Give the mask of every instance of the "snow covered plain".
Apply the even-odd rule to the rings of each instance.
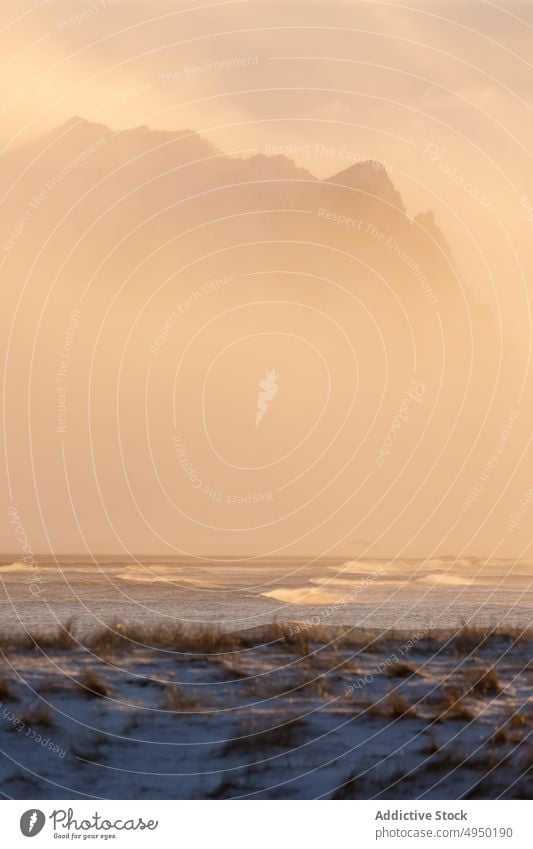
[[[531,658],[533,635],[518,628],[466,628],[448,633],[424,630],[379,633],[351,627],[313,627],[304,623],[268,626],[232,633],[167,625],[143,628],[119,623],[81,638],[70,627],[30,639],[4,633],[0,663],[0,788],[9,798],[378,798],[387,799],[530,798],[533,791],[533,750],[531,743],[533,664]]]

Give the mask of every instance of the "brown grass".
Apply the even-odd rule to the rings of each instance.
[[[231,682],[240,681],[248,678],[249,677],[248,673],[243,670],[238,664],[223,664],[222,668],[226,681]]]
[[[503,691],[503,687],[494,668],[495,667],[482,667],[477,669],[469,669],[465,674],[465,678],[468,688],[468,693],[472,693],[478,696],[497,695]]]
[[[464,765],[468,758],[467,753],[459,747],[452,745],[441,747],[439,751],[425,766],[426,771],[439,771],[448,772],[451,770]]]
[[[383,717],[388,715],[388,712],[386,702],[380,701],[372,702],[370,699],[368,706],[360,711],[358,715],[363,715],[367,717]]]
[[[70,649],[77,645],[77,641],[75,635],[75,625],[72,619],[65,623],[65,625],[60,625],[55,632],[47,633],[28,634],[28,638],[34,648],[51,650],[56,649]]]
[[[123,735],[128,736],[133,732],[137,731],[141,727],[143,718],[142,711],[138,711],[134,712],[131,712],[128,718],[125,723],[122,731]]]
[[[523,755],[521,759],[521,764],[520,769],[530,772],[533,768],[533,746],[528,742],[527,746]]]
[[[300,656],[306,656],[312,647],[313,653],[325,646],[328,651],[352,648],[371,653],[381,651],[381,640],[386,642],[404,640],[410,634],[392,630],[384,634],[376,630],[335,626],[313,626],[305,629],[296,623],[273,624],[237,632],[222,632],[210,627],[188,628],[181,625],[162,624],[153,626],[144,626],[133,623],[114,623],[83,640],[83,645],[96,654],[132,650],[137,646],[168,649],[198,655],[223,654],[270,644],[274,644]],[[43,648],[67,648],[76,645],[74,625],[69,621],[52,634],[0,634],[0,647],[24,649],[36,646]]]
[[[42,694],[50,694],[64,692],[69,683],[69,679],[65,677],[60,678],[51,678],[44,680],[35,688],[39,695]]]
[[[441,746],[433,735],[429,735],[424,742],[421,748],[421,754],[426,755],[435,755],[441,750]]]
[[[388,666],[385,673],[388,677],[409,677],[418,674],[416,669],[411,665],[402,661],[397,661]]]
[[[87,638],[84,643],[93,652],[131,651],[137,644],[148,647],[173,649],[180,652],[198,654],[226,653],[273,643],[301,656],[305,656],[328,644],[329,649],[356,649],[360,652],[376,653],[383,650],[383,645],[411,639],[412,634],[405,629],[382,632],[376,629],[322,625],[307,627],[297,623],[275,624],[228,634],[209,627],[194,628],[165,624],[150,626],[116,623]],[[515,643],[533,640],[533,632],[505,626],[485,629],[467,626],[458,631],[436,630],[425,636],[424,641],[436,646],[446,643],[459,653],[470,653],[494,639]],[[52,634],[16,634],[5,633],[0,635],[0,647],[25,649],[33,647],[66,649],[76,645],[74,625],[71,620]]]
[[[495,750],[489,741],[487,746],[481,749],[473,756],[468,759],[468,767],[488,772],[494,768],[500,759],[500,757]]]
[[[227,658],[223,657],[214,659],[215,667],[225,680],[230,681],[241,680],[248,677],[248,673],[243,668],[242,655],[238,654],[233,657]]]
[[[437,712],[435,718],[439,721],[447,719],[455,719],[465,721],[472,721],[475,717],[475,712],[464,702],[464,695],[457,686],[450,685],[442,688],[440,699],[436,702]]]
[[[53,714],[50,708],[46,705],[42,704],[38,704],[38,705],[25,711],[21,714],[20,719],[24,724],[31,727],[35,726],[44,727],[53,727],[55,723],[54,724]]]
[[[109,697],[110,692],[105,683],[101,680],[93,669],[87,669],[77,685],[78,689],[82,691],[88,698],[99,697]]]
[[[307,657],[311,651],[311,645],[308,632],[293,633],[290,629],[284,629],[278,639],[292,652],[302,657]]]
[[[482,629],[476,626],[464,626],[451,638],[451,645],[455,653],[459,655],[467,655],[484,647],[495,633],[494,629],[490,628],[486,629]]]
[[[241,788],[232,779],[223,779],[213,790],[209,792],[205,798],[214,800],[221,799],[228,799],[237,794],[242,792]],[[204,798],[203,796],[198,798]]]
[[[348,704],[356,709],[356,715],[358,716],[364,714],[371,716],[372,715],[378,715],[382,716],[384,713],[384,707],[376,704],[366,695],[351,695],[345,698]],[[379,708],[378,711],[374,709]]]
[[[12,688],[11,683],[8,678],[2,676],[0,679],[0,702],[9,701],[14,701],[19,700]]]
[[[9,649],[24,650],[37,649],[43,650],[66,649],[72,648],[76,645],[75,632],[75,627],[72,619],[63,625],[59,626],[57,630],[45,633],[32,633],[28,632],[22,633],[17,632],[11,633],[0,633],[0,649],[6,650]]]
[[[386,710],[389,715],[396,718],[405,717],[416,718],[418,714],[416,707],[408,702],[403,694],[397,691],[390,691],[387,696],[386,703]]]
[[[97,763],[101,762],[105,759],[101,747],[107,742],[107,738],[103,735],[99,733],[89,733],[79,738],[78,738],[70,744],[69,749],[70,754],[80,760],[93,762]]]
[[[466,800],[477,799],[489,799],[496,795],[496,790],[492,776],[485,776],[475,783],[466,794],[462,797]]]
[[[511,729],[520,729],[529,727],[532,723],[532,716],[523,710],[518,710],[514,711],[510,709],[507,723]]]
[[[511,740],[510,735],[508,730],[504,725],[494,730],[494,731],[487,741],[488,745],[495,746],[499,746],[508,744]]]
[[[362,784],[361,780],[357,778],[353,775],[347,777],[344,783],[334,791],[330,798],[333,800],[349,800],[365,798],[367,792]]]
[[[198,711],[204,703],[194,694],[186,693],[182,687],[176,684],[170,684],[165,686],[163,705],[163,709],[177,713],[188,713]]]
[[[267,729],[258,728],[258,721],[256,717],[247,717],[239,723],[235,731],[235,737],[225,743],[220,754],[224,756],[232,754],[246,754],[261,749],[276,748],[291,749],[296,747],[299,743],[301,732],[305,725],[304,721],[298,717],[288,717],[275,727]]]
[[[465,625],[458,631],[451,635],[451,644],[456,653],[462,655],[469,654],[482,648],[488,645],[491,641],[500,640],[513,644],[525,643],[533,639],[533,632],[530,628],[525,630],[518,627],[508,625],[488,627]]]

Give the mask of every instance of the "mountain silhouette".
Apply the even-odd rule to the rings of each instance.
[[[169,453],[178,432],[187,450],[187,463],[211,488],[232,492],[249,491],[248,468],[267,469],[254,479],[256,488],[275,491],[277,469],[299,481],[288,494],[287,513],[316,494],[311,521],[318,526],[326,510],[329,482],[335,480],[335,498],[351,499],[365,473],[374,475],[349,508],[356,512],[381,497],[383,483],[376,473],[376,458],[414,379],[425,386],[423,404],[410,399],[408,419],[382,474],[397,474],[415,453],[419,462],[409,465],[408,486],[422,487],[424,471],[434,465],[432,494],[435,504],[449,483],[450,470],[480,463],[466,449],[478,436],[498,365],[494,320],[471,296],[467,281],[461,280],[445,237],[429,210],[411,219],[386,167],[372,160],[357,163],[321,180],[286,156],[226,154],[194,130],[160,131],[144,126],[115,131],[77,117],[5,154],[0,160],[0,245],[6,304],[3,333],[22,379],[6,386],[11,413],[8,435],[21,480],[32,480],[32,463],[38,462],[39,485],[51,487],[63,476],[63,450],[70,461],[69,492],[56,492],[48,520],[51,535],[61,534],[61,517],[72,516],[70,497],[97,548],[108,533],[106,511],[112,508],[117,539],[134,534],[133,548],[147,551],[156,544],[131,495],[138,492],[143,514],[166,528],[165,535],[192,534],[189,544],[202,546],[202,523],[220,524],[216,503],[188,504],[199,496]],[[271,368],[280,374],[279,390],[259,428],[255,426],[258,383]],[[57,435],[58,379],[65,361],[66,430]],[[173,500],[199,519],[198,530],[176,519]],[[402,478],[387,515],[403,509],[407,484]],[[19,436],[19,421],[33,422],[32,452]],[[222,519],[239,527],[239,515],[230,512]],[[74,524],[68,547],[80,548]],[[287,537],[305,530],[294,520]],[[416,526],[416,498],[407,530]],[[71,337],[68,359],[61,356]]]

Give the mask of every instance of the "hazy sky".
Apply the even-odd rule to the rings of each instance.
[[[373,156],[388,162],[410,212],[433,206],[464,263],[473,263],[471,278],[479,283],[479,251],[486,253],[495,272],[498,264],[514,280],[531,270],[531,257],[524,251],[532,231],[518,198],[533,195],[533,173],[531,167],[531,76],[530,53],[533,13],[530,3],[434,2],[410,4],[339,0],[291,0],[182,3],[147,0],[49,0],[39,3],[6,0],[2,3],[1,136],[7,146],[78,114],[109,124],[114,129],[145,123],[158,128],[199,130],[225,150],[268,150],[282,146],[317,175],[333,174],[356,157]],[[509,230],[521,256],[515,258],[507,236]],[[495,210],[489,215],[476,199],[482,197]]]

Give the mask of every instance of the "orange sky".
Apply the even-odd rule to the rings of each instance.
[[[422,2],[408,5],[354,0],[249,0],[195,4],[148,0],[50,0],[46,3],[4,0],[0,10],[0,141],[3,157],[76,115],[118,130],[144,125],[161,130],[194,130],[232,156],[285,154],[321,180],[369,157],[383,161],[411,216],[431,208],[450,246],[465,289],[492,315],[495,336],[474,341],[501,354],[504,367],[495,377],[501,400],[487,401],[488,423],[478,454],[460,480],[465,498],[477,481],[512,409],[520,411],[513,443],[491,483],[493,489],[459,542],[446,536],[457,515],[448,506],[421,542],[411,545],[413,531],[388,533],[374,551],[388,554],[405,543],[416,555],[430,550],[433,538],[439,551],[461,544],[479,554],[500,545],[499,553],[527,556],[530,536],[525,519],[511,534],[504,527],[530,485],[530,299],[533,268],[532,69],[530,61],[533,9],[529,2]],[[279,544],[299,551],[335,549],[350,552],[350,540],[377,538],[379,522],[351,534],[348,517],[313,538],[298,541],[321,514],[312,512],[295,533],[280,533]],[[287,345],[282,356],[293,365],[286,377],[294,395],[309,353],[319,374],[320,356]],[[91,546],[110,551],[118,544],[102,516],[94,516],[88,538]],[[48,546],[42,517],[30,497],[25,517],[37,550]],[[77,529],[61,539],[61,509],[52,521],[54,546],[65,549],[83,545]],[[267,531],[239,539],[238,546],[267,550],[270,542]],[[159,539],[131,530],[130,546],[155,551]],[[208,537],[206,547],[234,551],[235,535]],[[6,519],[0,540],[3,550],[16,550],[17,542]],[[498,523],[477,533],[490,504],[497,505]],[[258,377],[277,366],[264,351],[258,359]],[[186,551],[202,551],[203,538],[192,532]],[[304,336],[322,331],[326,348],[329,336],[311,322],[300,327]],[[167,316],[163,304],[153,321],[153,337]],[[34,332],[31,304],[22,320],[26,332]],[[13,277],[7,308],[14,311],[18,292]],[[239,443],[251,464],[255,454],[243,435]],[[189,329],[207,305],[188,310]],[[285,446],[287,427],[282,421],[274,439]],[[228,363],[237,370],[243,353],[230,351]],[[228,305],[240,301],[230,284],[226,291]],[[294,492],[294,505],[301,504],[306,486]],[[158,508],[150,503],[151,523],[157,525]],[[226,433],[221,422],[220,444],[236,435]],[[35,482],[24,473],[23,494]],[[166,514],[160,529],[171,527],[172,517]],[[7,374],[12,378],[17,367],[11,359]],[[398,511],[404,496],[386,509]],[[269,520],[277,521],[275,506],[270,506]],[[232,339],[217,335],[221,347]],[[231,274],[231,261],[219,273]],[[10,189],[3,176],[2,194]],[[133,513],[123,520],[131,525]]]

